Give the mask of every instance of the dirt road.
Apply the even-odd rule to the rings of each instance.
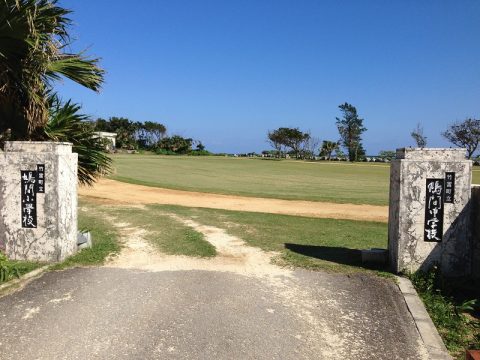
[[[343,219],[388,222],[388,206],[343,204],[324,202],[318,202],[261,198],[183,191],[129,184],[108,179],[102,179],[96,183],[94,187],[79,187],[79,195],[103,199],[117,203],[140,204],[164,204],[231,210],[280,214],[310,217]]]

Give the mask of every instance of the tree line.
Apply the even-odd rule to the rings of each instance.
[[[478,148],[480,141],[480,119],[470,118],[466,118],[465,120],[452,123],[446,130],[441,133],[442,136],[455,146],[467,149],[467,158],[471,159]],[[424,134],[422,124],[418,124],[416,128],[410,133],[417,146],[422,148],[427,146],[427,138]]]
[[[111,117],[108,119],[99,118],[93,122],[94,130],[98,132],[111,132],[117,134],[116,141],[117,148],[132,150],[148,150],[153,151],[159,154],[196,154],[201,155],[208,154],[202,142],[191,138],[187,138],[177,135],[167,136],[167,127],[163,124],[150,121],[141,122],[135,121],[122,117]]]
[[[282,157],[289,155],[293,156],[298,159],[312,158],[318,155],[330,160],[334,151],[337,158],[347,158],[351,161],[361,161],[365,156],[365,150],[362,143],[362,134],[367,130],[362,123],[364,119],[360,118],[355,107],[347,102],[338,106],[342,115],[336,118],[336,124],[340,136],[340,140],[324,140],[321,144],[318,138],[312,136],[309,131],[304,132],[297,128],[280,127],[267,133],[267,137],[268,141],[275,150],[277,156]],[[346,154],[341,150],[342,146],[345,150]]]
[[[360,161],[365,160],[366,152],[362,142],[363,133],[367,130],[363,123],[364,119],[359,116],[356,107],[346,102],[338,106],[342,116],[336,118],[336,124],[339,134],[339,140],[325,140],[320,144],[318,138],[313,137],[309,131],[304,132],[297,128],[282,127],[267,132],[267,140],[275,150],[274,155],[278,157],[284,157],[288,155],[299,159],[312,158],[318,155],[330,161],[335,151],[336,158],[352,161]],[[480,141],[480,119],[468,118],[463,121],[456,122],[448,126],[447,130],[441,132],[442,136],[455,146],[465,148],[467,152],[467,158],[471,159],[478,148]],[[427,138],[424,134],[423,127],[419,124],[410,133],[417,147],[423,148],[427,146]],[[389,159],[395,157],[395,152],[391,150],[384,150],[379,153],[379,157]]]

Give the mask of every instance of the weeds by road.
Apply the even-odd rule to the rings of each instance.
[[[44,264],[38,262],[22,261],[9,260],[4,254],[0,252],[0,284],[7,282],[15,278],[18,278],[23,275],[40,267]]]
[[[474,292],[472,286],[466,287],[463,284],[442,279],[439,273],[434,268],[431,272],[425,273],[420,271],[410,276],[411,280],[423,301],[428,312],[439,332],[447,348],[457,360],[464,359],[464,355],[465,349],[480,349],[480,305],[478,297],[478,286]]]

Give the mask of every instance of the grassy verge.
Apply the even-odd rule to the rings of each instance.
[[[95,210],[92,205],[88,206],[82,202],[82,206],[79,210],[78,219],[78,229],[84,231],[90,231],[92,235],[92,247],[80,251],[74,255],[68,258],[63,262],[52,266],[52,270],[58,270],[70,267],[77,266],[100,265],[104,263],[107,257],[120,251],[121,247],[118,241],[118,233],[114,227],[105,219],[100,215],[95,215]]]
[[[473,287],[470,283],[468,287],[464,282],[443,280],[435,269],[428,273],[420,272],[411,275],[410,278],[423,301],[428,312],[439,332],[447,348],[455,359],[464,359],[465,349],[480,349],[480,311],[478,298],[479,286]]]
[[[149,205],[145,207],[128,207],[97,204],[92,203],[96,212],[113,217],[119,223],[125,223],[129,227],[146,230],[142,236],[163,253],[175,255],[182,255],[200,257],[210,257],[216,255],[215,247],[205,240],[204,235],[187,226],[171,215],[175,215],[184,219],[191,219],[201,224],[223,228],[230,234],[240,238],[252,246],[256,246],[266,251],[275,251],[280,254],[276,261],[282,265],[313,269],[347,272],[365,271],[359,249],[376,247],[384,249],[387,245],[387,225],[383,223],[328,219],[309,218],[283,215],[222,210],[163,205]],[[102,221],[96,217],[87,221],[90,224]],[[83,257],[82,253],[77,255]]]
[[[480,184],[480,170],[477,166],[476,169],[474,166],[474,169],[472,171],[472,183],[476,184]]]
[[[0,253],[0,284],[7,282],[15,278],[17,278],[44,265],[44,264],[36,262],[23,261],[19,261],[9,260],[4,254]]]
[[[387,247],[387,224],[381,223],[344,220],[310,218],[282,215],[184,207],[159,205],[150,205],[145,212],[153,219],[160,219],[164,213],[173,213],[185,218],[190,218],[202,224],[213,226],[226,229],[229,234],[239,237],[251,245],[259,247],[266,251],[278,251],[281,255],[278,260],[280,264],[312,269],[317,269],[339,271],[360,271],[365,270],[361,261],[360,249],[375,247],[383,248]]]
[[[104,210],[114,217],[120,222],[125,222],[137,228],[146,230],[145,239],[158,249],[163,253],[173,255],[183,255],[197,257],[211,257],[216,255],[215,247],[205,240],[204,235],[183,224],[177,220],[159,211],[153,212],[148,210],[135,208],[104,208]]]

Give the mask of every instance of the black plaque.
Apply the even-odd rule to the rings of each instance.
[[[455,189],[455,172],[446,172],[445,181],[445,195],[444,202],[447,203],[454,203]]]
[[[444,203],[444,195],[445,179],[426,179],[426,196],[425,211],[424,240],[427,242],[441,242],[443,237]]]
[[[36,187],[37,175],[36,171],[21,171],[21,194],[22,228],[37,228]]]
[[[43,164],[37,164],[37,193],[44,193],[45,191],[45,165]]]

